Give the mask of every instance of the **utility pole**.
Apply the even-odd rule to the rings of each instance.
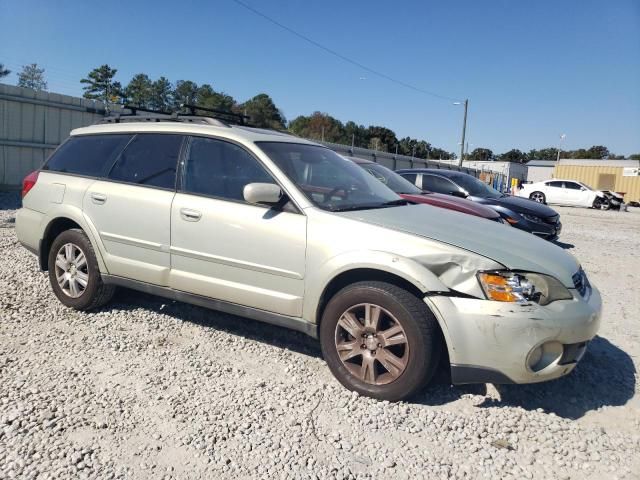
[[[461,167],[463,163],[465,146],[466,127],[467,123],[468,101],[468,99],[465,99],[463,103],[464,103],[464,116],[462,133],[461,146],[461,151],[460,155],[459,166]]]
[[[321,136],[323,143],[324,141],[324,126],[322,126],[322,131]]]
[[[561,134],[557,153],[557,163],[559,164],[561,148],[562,142],[566,136],[565,134]]]
[[[353,152],[355,139],[355,134],[352,134],[352,142],[351,147]]]

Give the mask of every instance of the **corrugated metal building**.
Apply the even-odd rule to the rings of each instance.
[[[553,175],[553,171],[556,165],[556,161],[552,160],[531,160],[526,164],[527,168],[526,182],[533,183],[550,179]]]
[[[92,124],[104,116],[104,104],[100,102],[47,92],[39,92],[31,89],[2,84],[0,84],[0,188],[15,188],[20,185],[23,177],[40,166],[46,157],[67,137],[72,129]]]
[[[640,160],[600,160],[578,159],[561,159],[559,163],[554,169],[553,178],[578,180],[598,190],[608,190],[625,193],[625,201],[640,201]]]

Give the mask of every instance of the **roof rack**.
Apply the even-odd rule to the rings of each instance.
[[[181,107],[188,110],[190,115],[197,116],[195,111],[199,111],[211,113],[213,115],[206,115],[209,117],[225,120],[230,119],[230,123],[236,123],[242,125],[248,125],[247,121],[250,117],[242,114],[221,110],[204,107],[190,104],[182,104]]]
[[[190,105],[182,105],[181,107],[188,109],[190,113],[170,112],[129,105],[125,105],[123,108],[128,109],[131,113],[119,113],[105,117],[96,123],[98,124],[119,123],[127,123],[138,122],[142,123],[151,122],[177,122],[207,124],[214,126],[231,127],[230,123],[237,123],[245,125],[244,119],[248,118],[243,115]],[[215,115],[199,115],[195,114],[195,110],[200,110],[213,113]],[[143,112],[149,115],[139,115],[138,112]],[[229,121],[226,117],[236,120]]]

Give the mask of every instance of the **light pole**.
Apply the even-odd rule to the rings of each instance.
[[[466,127],[467,123],[468,99],[465,99],[464,102],[454,102],[454,105],[459,105],[464,104],[464,116],[462,133],[461,146],[460,158],[459,162],[459,166],[462,166],[463,159],[464,155],[465,143]]]
[[[566,134],[561,134],[560,137],[559,145],[557,153],[557,162],[559,163],[560,158],[560,154],[562,141],[566,138]]]

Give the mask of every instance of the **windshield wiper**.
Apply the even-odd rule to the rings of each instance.
[[[351,205],[345,206],[329,207],[328,209],[333,212],[338,212],[351,211],[371,209],[384,208],[393,206],[406,205],[412,203],[404,199],[398,199],[392,201],[376,204]]]
[[[380,204],[380,207],[394,206],[407,205],[412,203],[405,199],[397,199]]]

